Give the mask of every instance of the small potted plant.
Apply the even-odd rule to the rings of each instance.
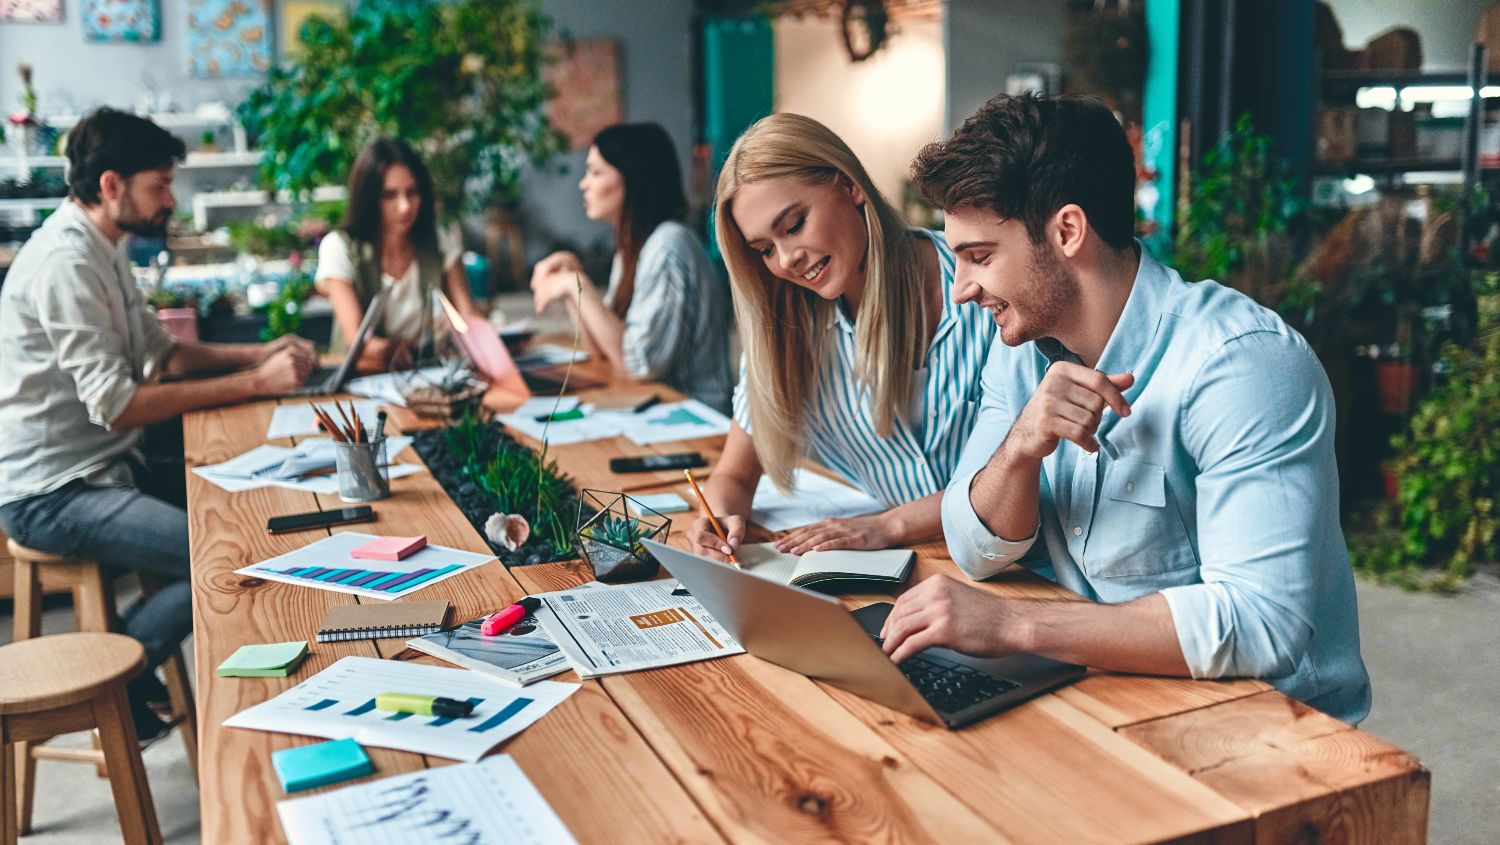
[[[154,308],[158,319],[169,333],[179,340],[196,342],[199,338],[198,325],[198,311],[192,299],[175,290],[162,289],[151,294],[148,299],[149,304]]]
[[[199,152],[204,153],[215,153],[219,152],[216,135],[214,131],[210,129],[206,129],[200,136]]]
[[[659,562],[640,541],[646,539],[664,541],[670,530],[670,519],[643,505],[624,494],[584,489],[579,502],[578,528],[575,533],[575,546],[580,555],[589,563],[598,581],[613,582],[646,579],[655,576],[659,569]]]

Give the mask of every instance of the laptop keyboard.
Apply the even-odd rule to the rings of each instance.
[[[898,664],[904,675],[935,708],[942,712],[955,713],[1020,687],[1019,683],[985,674],[974,669],[939,657],[918,655]]]

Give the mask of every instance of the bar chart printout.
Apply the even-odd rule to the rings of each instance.
[[[385,845],[445,843],[468,845],[549,845],[576,841],[511,756],[499,755],[474,764],[460,764],[394,776],[310,797],[281,801],[277,808],[290,845]]]
[[[441,546],[430,545],[399,561],[374,561],[353,557],[350,552],[377,537],[355,532],[339,532],[291,552],[238,570],[239,574],[391,601],[418,589],[493,560],[493,555],[468,552]]]
[[[269,700],[241,712],[225,721],[226,726],[324,737],[330,739],[353,738],[362,745],[392,748],[473,762],[490,749],[529,726],[579,688],[577,684],[541,681],[520,689],[476,672],[363,657],[345,657],[320,673]],[[375,707],[375,698],[382,693],[413,692],[474,702],[473,714],[461,718],[439,717],[381,711]]]

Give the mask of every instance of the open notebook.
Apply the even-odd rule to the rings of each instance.
[[[742,568],[758,576],[786,584],[824,589],[831,587],[853,588],[860,583],[885,585],[905,583],[915,557],[911,550],[854,551],[844,550],[809,552],[799,556],[779,552],[772,543],[746,545],[737,550],[736,556]],[[852,582],[848,584],[835,584],[831,582]]]

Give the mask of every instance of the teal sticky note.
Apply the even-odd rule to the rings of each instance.
[[[221,677],[285,677],[296,668],[307,652],[308,645],[306,641],[243,646],[216,668],[216,674]]]
[[[285,791],[289,793],[334,783],[370,774],[373,769],[370,759],[360,745],[352,739],[342,739],[273,752],[272,757],[273,766]]]

